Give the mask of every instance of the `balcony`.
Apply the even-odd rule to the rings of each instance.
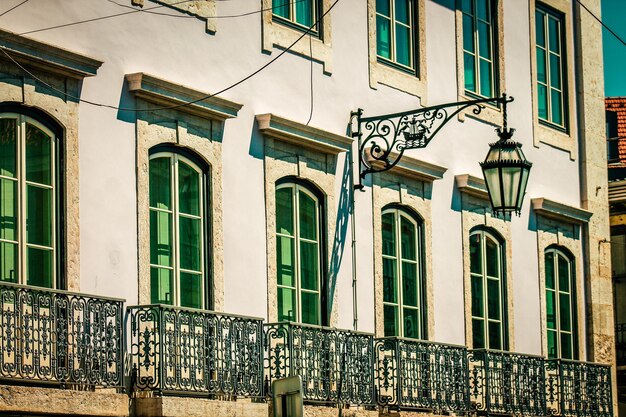
[[[123,300],[29,287],[3,282],[0,286],[0,378],[15,383],[52,386],[87,390],[100,387],[121,387],[123,383]]]
[[[374,405],[374,340],[371,334],[307,325],[283,322],[265,325],[266,376],[268,383],[284,377],[300,375],[302,379],[304,401],[311,403],[354,405]]]

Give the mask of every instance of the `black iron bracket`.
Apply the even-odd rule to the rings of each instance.
[[[358,138],[359,168],[359,183],[355,185],[355,189],[364,190],[363,180],[367,174],[382,172],[392,169],[401,159],[405,150],[424,148],[449,121],[462,111],[471,107],[474,115],[480,114],[487,104],[503,106],[504,125],[506,130],[506,105],[515,99],[504,94],[500,97],[487,98],[443,104],[397,113],[371,117],[363,117],[363,108],[351,113],[350,124],[352,130],[356,118],[357,129],[351,133],[353,138]]]

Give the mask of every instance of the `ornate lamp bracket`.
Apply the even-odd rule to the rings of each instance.
[[[363,110],[359,109],[355,112],[351,112],[351,127],[356,119],[356,131],[352,130],[352,137],[358,138],[359,165],[359,182],[355,185],[356,189],[363,190],[363,180],[367,174],[386,171],[392,169],[401,159],[405,150],[423,148],[433,139],[440,130],[446,124],[460,112],[470,107],[474,107],[472,111],[476,116],[485,108],[485,104],[503,105],[503,114],[506,114],[506,105],[515,99],[504,94],[500,97],[487,98],[450,103],[403,112],[371,117],[363,117]],[[506,124],[503,129],[503,133],[507,132]]]

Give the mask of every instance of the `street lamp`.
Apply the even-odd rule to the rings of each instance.
[[[502,97],[481,99],[451,103],[404,112],[372,117],[363,117],[363,109],[351,113],[351,119],[356,118],[358,128],[351,135],[358,138],[360,181],[355,185],[355,189],[363,189],[363,180],[367,174],[386,171],[393,168],[401,159],[405,150],[423,148],[428,144],[446,123],[466,108],[474,107],[472,111],[476,115],[480,113],[487,103],[502,105],[503,117],[503,127],[496,130],[499,138],[497,142],[490,144],[490,149],[484,162],[480,163],[494,213],[520,213],[532,162],[527,161],[521,149],[521,144],[512,140],[514,130],[507,127],[507,104],[514,100],[503,93]]]

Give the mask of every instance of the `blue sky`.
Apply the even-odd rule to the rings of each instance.
[[[604,63],[605,81],[605,96],[626,96],[626,46],[619,41],[609,32],[603,28]],[[626,0],[602,0],[602,20],[608,26],[626,42]]]

